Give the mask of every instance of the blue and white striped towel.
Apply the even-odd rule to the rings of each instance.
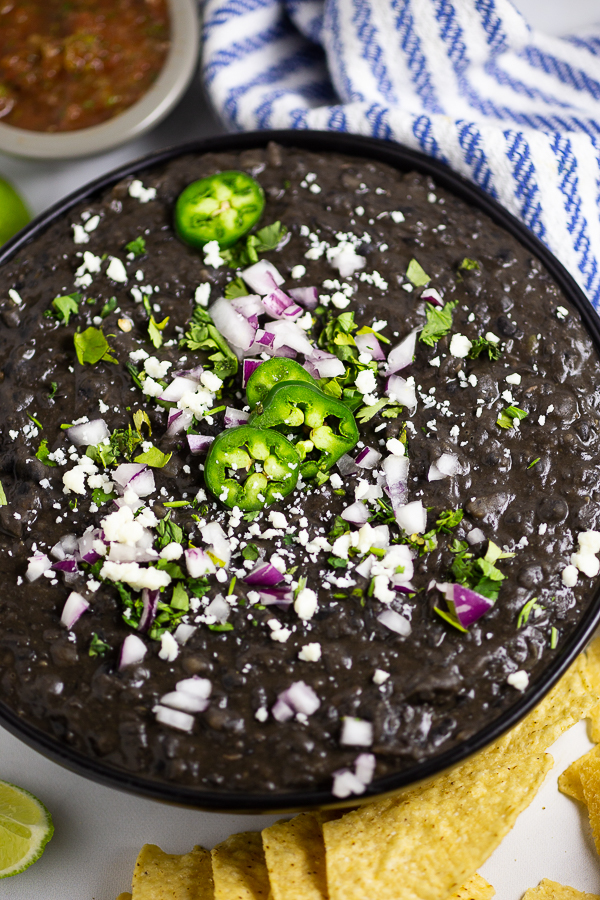
[[[343,131],[396,140],[446,162],[495,197],[534,232],[553,251],[579,283],[596,308],[600,310],[600,27],[586,35],[557,39],[532,30],[509,0],[204,0],[204,78],[214,106],[232,129],[294,128]]]

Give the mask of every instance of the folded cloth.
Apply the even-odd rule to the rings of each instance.
[[[532,29],[509,0],[204,0],[204,79],[213,104],[229,127],[240,130],[278,128],[332,130],[369,135],[400,142],[442,160],[487,191],[531,229],[563,263],[596,307],[600,307],[600,27],[583,35],[557,39]]]

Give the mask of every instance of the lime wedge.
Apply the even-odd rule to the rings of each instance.
[[[0,177],[0,245],[4,244],[11,237],[28,223],[31,217],[27,208],[23,200],[10,183]]]
[[[40,857],[47,842],[51,839],[54,830],[50,814],[44,805],[28,791],[6,782],[0,781],[0,878],[15,875],[25,870]]]

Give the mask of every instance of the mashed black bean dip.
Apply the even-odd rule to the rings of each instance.
[[[265,150],[181,157],[121,182],[61,217],[0,270],[1,341],[0,676],[3,703],[59,741],[121,770],[211,790],[275,792],[328,787],[339,797],[361,793],[372,778],[399,771],[459,744],[516,702],[558,652],[589,603],[598,572],[598,356],[577,315],[538,261],[488,218],[421,175],[342,155],[313,154],[272,145]],[[321,391],[349,405],[360,428],[360,442],[323,476],[299,482],[293,493],[254,513],[229,508],[206,487],[202,470],[212,438],[248,420],[244,360],[260,361],[274,355],[293,357],[315,377]],[[215,241],[196,251],[179,241],[172,226],[175,200],[188,183],[226,169],[250,173],[265,190],[266,206],[253,238],[221,253]],[[290,316],[267,306],[264,272],[275,273]]]

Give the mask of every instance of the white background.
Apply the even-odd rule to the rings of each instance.
[[[42,799],[53,813],[56,831],[41,860],[24,874],[1,882],[0,897],[9,900],[113,900],[120,891],[128,890],[136,854],[144,842],[156,843],[169,852],[187,852],[195,842],[210,847],[236,830],[259,829],[273,822],[276,817],[217,815],[165,806],[93,784],[41,757],[0,728],[0,779],[22,784]],[[552,751],[556,763],[539,795],[480,872],[496,887],[498,900],[519,900],[525,890],[545,877],[600,895],[600,868],[583,808],[557,792],[557,774],[590,747],[583,722],[558,740]],[[151,134],[109,153],[79,161],[42,163],[0,156],[0,175],[13,181],[36,214],[81,185],[123,163],[154,150],[195,138],[217,134],[224,131],[205,99],[197,78],[175,112]],[[600,21],[600,0],[518,0],[517,5],[533,26],[553,34],[565,34]]]

